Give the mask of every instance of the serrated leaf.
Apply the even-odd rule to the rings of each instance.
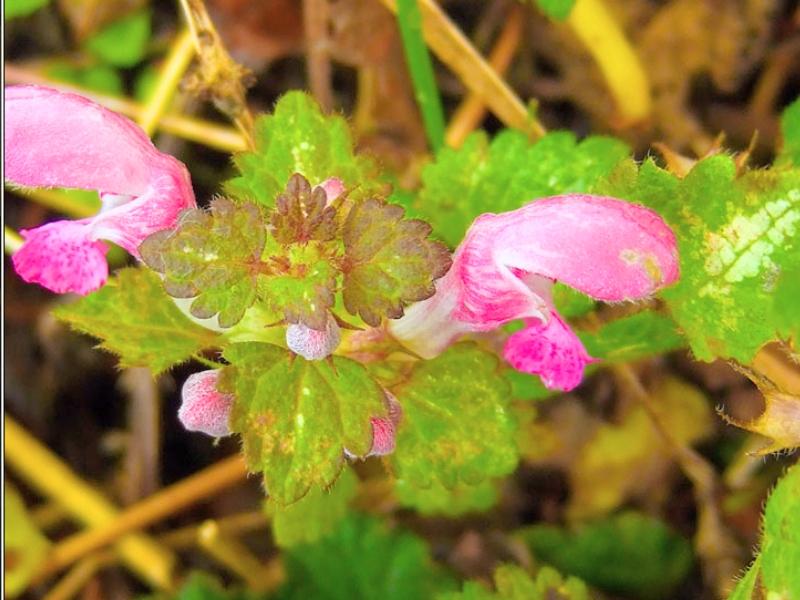
[[[392,464],[398,477],[420,487],[429,487],[437,480],[446,487],[453,488],[459,481],[473,486],[486,478],[506,475],[515,469],[518,459],[518,451],[514,440],[517,424],[510,407],[510,386],[498,372],[498,361],[495,356],[470,343],[456,344],[433,360],[418,362],[407,381],[393,391],[403,407],[403,420],[398,430],[396,450],[392,456]]]
[[[554,131],[532,144],[522,132],[505,129],[490,142],[483,132],[472,133],[459,149],[444,148],[422,172],[423,186],[414,208],[433,226],[435,234],[453,248],[457,245],[474,219],[485,212],[498,213],[516,209],[534,199],[570,192],[587,192],[595,180],[609,174],[614,164],[630,154],[625,143],[611,138],[591,137],[578,143],[572,133]]]
[[[439,595],[436,600],[588,600],[589,596],[587,587],[583,582],[573,577],[564,578],[553,568],[546,566],[540,569],[535,578],[531,578],[522,568],[515,565],[503,565],[498,567],[493,576],[496,589],[494,593],[475,582],[467,582],[461,592],[452,592]]]
[[[313,488],[305,497],[287,507],[267,500],[264,506],[265,513],[270,516],[273,536],[277,545],[284,548],[288,548],[303,544],[314,544],[335,530],[346,516],[349,503],[356,494],[358,479],[352,470],[345,468],[333,486],[329,489]]]
[[[335,208],[327,205],[327,195],[323,187],[312,188],[307,179],[296,173],[290,178],[285,192],[277,197],[275,211],[271,214],[272,234],[278,243],[283,244],[299,243],[304,244],[313,240],[321,242],[331,241],[336,237],[338,222]]]
[[[607,519],[584,524],[572,531],[554,525],[537,525],[521,530],[518,534],[540,560],[547,562],[563,572],[571,573],[592,585],[611,593],[631,594],[643,598],[666,598],[688,575],[693,563],[692,542],[675,534],[661,521],[632,512],[625,512]]]
[[[800,261],[800,169],[790,168],[749,171],[737,178],[734,161],[726,155],[716,155],[698,162],[683,180],[660,169],[649,159],[638,169],[631,163],[623,163],[612,175],[608,186],[603,186],[604,193],[644,204],[658,211],[675,231],[680,252],[682,277],[678,284],[662,292],[674,318],[685,334],[695,355],[703,361],[725,356],[747,364],[761,346],[777,337],[788,338],[800,326],[800,311],[794,310],[778,318],[775,313],[776,304],[793,301],[776,295],[794,286],[790,284],[779,290],[777,285],[784,273],[798,272]]]
[[[42,565],[50,549],[50,543],[31,519],[20,494],[9,483],[5,481],[3,511],[5,527],[3,544],[4,556],[4,598],[15,598],[27,588],[33,576]]]
[[[434,481],[429,488],[421,488],[403,480],[396,480],[395,491],[398,502],[401,506],[414,509],[422,515],[444,515],[452,518],[475,512],[482,512],[486,511],[496,504],[499,498],[499,491],[496,481],[486,480],[473,486],[460,483],[451,489],[447,489],[439,481]]]
[[[413,534],[396,529],[392,530],[376,518],[353,514],[343,521],[332,535],[314,545],[304,545],[288,550],[285,555],[287,582],[276,596],[282,600],[396,600],[433,598],[435,593],[454,588],[451,579],[437,570],[431,559],[429,549],[423,540]]]
[[[84,49],[93,56],[108,64],[118,67],[127,68],[134,67],[144,59],[148,42],[151,37],[151,11],[145,8],[115,21],[92,35],[83,45]]]
[[[311,329],[324,330],[328,319],[328,310],[334,306],[336,299],[334,293],[337,287],[338,268],[326,254],[326,248],[315,242],[300,246],[294,245],[283,251],[281,258],[286,259],[285,273],[278,276],[262,277],[259,286],[259,294],[270,311],[282,314],[288,323],[302,323]]]
[[[242,435],[244,456],[250,471],[262,472],[269,498],[285,506],[302,498],[314,484],[327,488],[335,481],[344,465],[344,447],[356,455],[366,455],[372,444],[371,416],[387,417],[383,390],[371,379],[362,365],[351,360],[336,356],[332,358],[333,366],[327,362],[296,359],[291,363],[288,350],[265,343],[251,342],[229,345],[223,355],[232,365],[223,369],[217,388],[222,391],[235,393],[236,398],[230,420],[232,431]]]
[[[434,281],[445,274],[452,264],[449,252],[443,244],[427,239],[432,230],[426,222],[415,219],[402,219],[406,211],[401,207],[373,197],[353,207],[347,216],[342,235],[345,247],[343,297],[345,308],[353,315],[358,314],[369,326],[378,327],[383,316],[394,319],[402,316],[404,307],[413,302],[429,298],[435,291]]]
[[[780,126],[782,137],[782,146],[779,154],[775,162],[776,166],[784,164],[788,162],[800,168],[800,96],[787,107],[781,115]]]
[[[266,230],[258,208],[251,202],[238,207],[227,199],[219,198],[210,203],[210,210],[188,209],[181,213],[177,229],[157,232],[144,240],[139,249],[143,261],[154,270],[164,275],[164,290],[175,298],[194,298],[189,312],[194,316],[203,320],[218,315],[219,327],[229,328],[241,320],[245,312],[256,301],[258,276],[269,271],[269,266],[260,260],[266,243]]]
[[[728,600],[755,600],[759,598],[791,598],[800,597],[800,466],[794,465],[779,481],[766,504],[760,553]]]
[[[226,192],[240,200],[251,200],[266,206],[273,206],[276,198],[285,188],[292,173],[300,173],[313,185],[318,185],[330,177],[338,177],[346,188],[355,188],[351,195],[355,198],[363,198],[383,187],[377,182],[375,161],[364,155],[356,156],[350,128],[343,117],[324,115],[318,103],[307,93],[292,91],[283,96],[276,104],[273,115],[265,115],[258,118],[254,126],[255,152],[240,153],[233,159],[242,175],[226,182]]]
[[[194,323],[180,311],[171,298],[164,293],[160,278],[150,270],[142,268],[127,268],[118,271],[116,277],[100,289],[72,304],[58,307],[52,312],[58,319],[68,322],[74,329],[101,339],[100,347],[119,356],[121,368],[148,367],[155,375],[190,359],[192,355],[214,344],[218,334]]]

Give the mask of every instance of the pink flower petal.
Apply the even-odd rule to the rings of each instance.
[[[345,189],[343,182],[338,177],[330,177],[319,185],[326,191],[326,203],[328,206],[344,193]]]
[[[394,395],[387,390],[384,390],[384,402],[388,412],[387,418],[371,417],[370,422],[372,426],[373,443],[370,450],[363,458],[371,456],[383,456],[389,454],[394,451],[395,445],[396,431],[402,420],[402,407]],[[356,456],[348,450],[344,449],[345,456],[349,458],[356,458]]]
[[[516,332],[509,337],[504,348],[504,356],[508,363],[519,371],[539,375],[547,388],[553,390],[570,391],[579,385],[582,380],[585,364],[598,361],[587,354],[582,343],[557,312],[553,310],[549,322],[545,324],[535,319],[526,320],[526,328]]]
[[[142,194],[148,188],[153,170],[163,170],[163,155],[157,151],[143,131],[129,119],[102,107],[82,96],[37,86],[10,86],[5,89],[5,177],[20,185],[31,187],[53,186],[103,191],[134,196]]]
[[[104,243],[90,240],[88,236],[91,226],[91,220],[86,219],[78,221],[57,221],[32,230],[24,230],[20,232],[25,241],[20,249],[11,257],[15,270],[25,281],[39,284],[55,293],[64,293],[71,292],[84,295],[100,288],[107,280],[108,266],[105,257],[109,247]]]
[[[230,434],[229,419],[235,397],[231,394],[222,394],[215,389],[220,370],[207,370],[189,376],[182,389],[182,403],[178,412],[178,418],[187,430],[202,432],[214,437],[222,437]]]

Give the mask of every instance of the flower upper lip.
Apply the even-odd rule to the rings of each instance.
[[[53,291],[87,293],[103,284],[107,276],[104,254],[107,247],[98,240],[113,241],[138,258],[138,247],[145,238],[156,231],[174,228],[180,210],[196,207],[188,170],[180,161],[157,150],[144,132],[133,122],[81,96],[38,86],[13,86],[5,89],[5,177],[13,183],[27,187],[61,187],[99,191],[105,207],[94,218],[50,223],[41,228],[21,232],[26,240],[13,259],[18,273],[26,280],[39,283]],[[61,252],[60,269],[50,262],[52,252]],[[82,264],[81,275],[67,272],[68,266]]]

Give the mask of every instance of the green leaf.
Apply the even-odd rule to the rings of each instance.
[[[471,134],[459,149],[446,148],[437,154],[435,162],[424,167],[422,172],[423,186],[414,208],[433,226],[435,234],[453,248],[458,244],[475,218],[486,212],[498,213],[515,209],[534,199],[571,192],[587,192],[595,180],[609,174],[614,164],[629,154],[629,148],[622,142],[611,138],[590,137],[578,143],[572,133],[554,131],[532,144],[524,133],[514,130],[504,130],[489,143],[483,131]]]
[[[15,18],[27,16],[32,14],[50,3],[50,0],[6,0],[3,4],[3,16],[5,21]]]
[[[276,210],[271,214],[272,234],[279,244],[306,243],[313,240],[321,242],[327,242],[335,239],[338,228],[336,209],[332,206],[326,206],[327,194],[321,186],[312,189],[308,181],[300,174],[293,174],[287,184],[286,192],[276,198]]]
[[[311,329],[324,330],[328,319],[328,310],[334,306],[336,300],[334,292],[339,271],[330,258],[325,254],[326,248],[314,242],[302,246],[292,245],[285,254],[288,266],[285,275],[262,277],[259,286],[259,294],[264,300],[265,305],[271,312],[282,313],[287,322],[304,324]]]
[[[728,600],[747,600],[759,598],[791,598],[800,597],[800,466],[794,465],[779,481],[766,504],[761,549],[755,561]]]
[[[314,545],[303,545],[288,550],[285,555],[287,582],[277,595],[280,600],[402,600],[433,598],[436,593],[453,588],[452,580],[434,567],[426,543],[413,534],[399,530],[391,530],[378,519],[361,515],[352,515],[341,523],[333,535]]]
[[[214,344],[218,334],[192,322],[164,292],[160,278],[150,270],[142,268],[127,268],[118,271],[116,277],[99,290],[80,299],[77,303],[56,308],[53,313],[58,319],[68,322],[74,329],[101,339],[101,348],[120,356],[120,368],[149,367],[155,375],[190,359],[192,355]]]
[[[486,478],[505,476],[515,469],[518,459],[518,451],[514,439],[517,423],[510,407],[510,386],[498,372],[498,360],[494,355],[481,350],[472,343],[456,344],[433,360],[419,362],[412,371],[407,381],[392,391],[403,406],[403,420],[398,430],[396,450],[392,456],[392,463],[397,477],[419,487],[429,487],[437,480],[447,488],[453,488],[459,481],[473,486]]]
[[[195,571],[190,573],[179,590],[175,592],[161,592],[147,596],[140,596],[138,600],[266,600],[273,596],[262,593],[258,593],[239,588],[225,589],[219,581],[208,573],[203,571]]]
[[[775,161],[776,166],[784,165],[786,163],[790,163],[797,167],[800,167],[800,96],[784,110],[781,117],[780,126],[782,137],[782,146],[779,154]]]
[[[195,298],[189,310],[198,319],[206,319],[218,314],[219,327],[229,328],[241,320],[245,312],[256,300],[258,275],[269,271],[269,266],[260,261],[266,242],[266,231],[258,208],[250,202],[238,207],[228,200],[219,198],[212,201],[209,212],[199,209],[187,209],[180,214],[178,229],[157,232],[146,239],[139,248],[143,261],[154,270],[164,275],[164,290],[175,298]]]
[[[534,2],[544,14],[554,19],[561,21],[565,20],[569,15],[577,0],[534,0]]]
[[[271,518],[273,536],[277,545],[284,548],[288,548],[303,544],[313,544],[333,532],[347,514],[349,503],[356,494],[358,479],[351,469],[345,468],[336,482],[329,490],[314,488],[303,498],[291,505],[283,506],[267,500],[264,506],[265,511]]]
[[[326,489],[335,481],[344,465],[343,448],[358,456],[367,455],[372,443],[371,416],[387,418],[387,410],[384,404],[384,392],[369,376],[361,364],[343,357],[332,357],[332,363],[297,358],[291,363],[288,350],[265,343],[251,342],[230,345],[224,351],[224,357],[232,364],[221,372],[218,390],[235,393],[236,398],[230,420],[232,432],[242,433],[244,456],[249,469],[254,472],[262,472],[269,497],[284,506],[302,498],[315,483]]]
[[[487,590],[477,582],[466,582],[462,592],[452,592],[439,595],[436,600],[582,600],[588,600],[589,596],[587,587],[583,582],[573,577],[568,577],[565,581],[557,571],[547,566],[540,569],[535,579],[531,578],[522,568],[515,565],[503,565],[498,567],[494,574],[496,593]]]
[[[282,192],[293,173],[300,173],[315,187],[331,177],[338,177],[347,188],[354,188],[350,195],[358,200],[383,188],[377,181],[377,167],[375,161],[364,155],[355,156],[352,135],[345,119],[340,116],[325,116],[317,102],[309,95],[296,90],[283,95],[275,107],[274,114],[259,117],[254,126],[255,152],[241,153],[233,159],[241,174],[226,183],[226,192],[240,200],[250,200],[266,206],[273,206],[276,198]]]
[[[444,244],[427,239],[432,230],[426,222],[415,219],[402,219],[406,211],[401,207],[373,197],[353,207],[349,212],[342,234],[345,248],[343,294],[345,308],[353,315],[358,314],[369,326],[378,327],[383,316],[394,319],[402,316],[404,306],[431,297],[435,291],[434,280],[444,275],[453,263]]]
[[[645,311],[613,321],[605,325],[595,334],[577,332],[588,353],[595,358],[600,358],[607,363],[629,362],[675,350],[685,345],[685,339],[676,331],[675,324],[670,318],[652,311]]]
[[[151,11],[146,8],[131,15],[118,20],[100,30],[87,40],[84,44],[84,49],[103,62],[117,67],[128,68],[135,66],[144,60],[147,49],[147,45],[151,35]]]
[[[425,489],[415,486],[404,480],[396,480],[395,490],[399,504],[404,507],[416,509],[421,515],[444,515],[452,518],[475,512],[485,512],[497,503],[499,496],[498,485],[493,481],[488,479],[474,486],[459,483],[451,489],[447,489],[438,481],[433,482],[429,488]]]
[[[563,572],[573,574],[592,585],[614,594],[630,594],[644,598],[666,598],[688,575],[693,563],[692,545],[689,541],[671,532],[667,526],[657,519],[632,512],[625,512],[606,519],[584,524],[571,531],[553,525],[534,525],[518,532],[521,538],[539,559],[552,565]]]
[[[32,520],[20,495],[10,483],[5,481],[3,511],[5,527],[3,544],[4,552],[4,598],[15,598],[28,587],[32,577],[42,565],[50,549],[50,543]]]
[[[724,356],[747,364],[762,345],[779,337],[784,339],[796,332],[800,321],[800,312],[793,310],[777,319],[774,306],[795,301],[782,295],[796,286],[785,279],[785,274],[798,272],[800,261],[800,169],[790,168],[749,171],[737,178],[733,159],[726,155],[718,155],[700,161],[682,180],[660,169],[649,159],[638,169],[631,162],[624,163],[613,173],[603,191],[608,194],[647,205],[659,212],[676,233],[681,259],[682,278],[678,284],[662,292],[674,319],[684,332],[695,355],[704,361]]]

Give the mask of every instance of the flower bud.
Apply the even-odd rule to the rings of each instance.
[[[331,355],[339,345],[341,337],[340,329],[335,319],[329,315],[324,331],[312,329],[301,323],[288,325],[286,333],[286,340],[288,348],[308,360],[319,360],[324,359]]]
[[[395,397],[389,392],[384,389],[384,402],[388,412],[388,418],[370,417],[373,433],[373,442],[370,450],[365,456],[365,458],[371,456],[383,456],[392,453],[395,447],[396,430],[402,420],[402,407]],[[346,449],[343,451],[348,458],[355,458],[354,454]]]
[[[197,373],[188,377],[182,389],[182,404],[178,411],[179,420],[187,430],[202,432],[214,437],[222,437],[230,434],[229,419],[234,399],[233,394],[220,393],[215,389],[220,370],[209,370]]]

